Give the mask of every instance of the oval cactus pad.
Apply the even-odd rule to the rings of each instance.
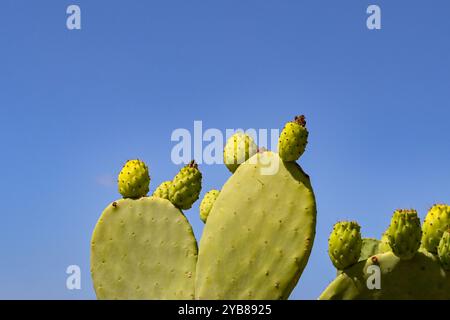
[[[106,208],[98,221],[93,234],[91,244],[91,273],[97,298],[102,299],[194,299],[195,268],[197,260],[197,245],[190,225],[181,211],[176,208],[167,200],[154,197],[144,197],[136,200],[130,199],[123,199],[115,201]]]
[[[315,234],[316,214],[315,197],[308,177],[296,162],[283,162],[276,153],[266,152],[257,154],[241,165],[226,183],[213,206],[204,229],[200,245],[196,276],[196,299],[286,299],[295,286],[309,258]],[[270,174],[264,174],[263,166],[274,163],[276,161],[279,169]]]

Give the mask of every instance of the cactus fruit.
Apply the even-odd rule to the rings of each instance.
[[[328,241],[328,250],[329,256],[333,264],[338,270],[342,270],[355,263],[358,262],[361,253],[362,241],[360,230],[360,226],[355,222],[344,221],[336,223],[334,226]]]
[[[392,249],[389,244],[389,238],[386,230],[383,234],[379,243],[378,249],[378,253],[383,253],[392,251]]]
[[[440,240],[437,254],[427,251],[423,245],[418,251],[421,239],[431,239],[421,235],[420,222],[416,210],[398,210],[395,211],[388,229],[384,234],[378,246],[378,252],[364,260],[350,266],[338,274],[335,280],[324,290],[318,299],[427,299],[450,299],[450,231],[445,231]],[[437,220],[440,227],[445,224],[445,206],[441,204],[440,208],[433,207],[429,215],[432,219],[428,220],[428,227],[434,227]],[[433,237],[439,236],[434,233]]]
[[[416,253],[420,246],[422,232],[419,218],[416,210],[404,210],[400,209],[395,211],[392,217],[390,226],[387,231],[390,246],[394,254],[400,258],[406,260],[411,259]]]
[[[314,240],[316,219],[315,197],[308,177],[296,162],[282,162],[276,153],[264,152],[253,155],[260,158],[243,163],[224,185],[211,211],[204,229],[199,248],[199,255],[196,272],[196,284],[195,293],[197,299],[286,299],[295,286],[308,260]],[[279,161],[278,171],[272,175],[261,174],[261,166],[273,161]]]
[[[278,143],[278,149],[280,158],[284,161],[295,161],[304,153],[307,143],[308,136],[309,134],[306,128],[306,122],[305,117],[303,115],[295,117],[294,121],[286,123],[280,135]]]
[[[200,218],[205,224],[214,203],[219,195],[220,191],[213,189],[206,193],[200,205]]]
[[[166,199],[168,200],[169,198],[169,189],[172,182],[170,181],[166,181],[162,183],[161,183],[154,192],[153,195],[155,197]]]
[[[246,161],[250,158],[257,153],[258,148],[252,137],[244,133],[238,132],[231,136],[228,140],[225,146],[223,155],[224,163],[231,173],[234,173],[241,164]]]
[[[422,238],[422,246],[428,251],[432,253],[437,253],[437,248],[444,232],[446,230],[450,228],[450,206],[443,204],[437,204],[432,207],[427,214],[423,224],[422,231],[423,231]]]
[[[143,197],[137,200],[129,199],[122,199],[114,202],[105,209],[97,223],[91,240],[91,272],[95,290],[98,299],[194,299],[194,291],[195,268],[197,259],[197,245],[190,225],[182,213],[167,200],[154,197]]]
[[[189,164],[182,168],[178,174],[174,178],[169,188],[169,200],[177,207],[184,210],[190,209],[195,201],[198,199],[201,191],[202,181],[202,175],[198,168],[198,167],[194,160],[189,163]]]
[[[118,176],[118,185],[119,193],[125,198],[131,198],[136,199],[145,196],[149,191],[149,187],[150,179],[149,172],[148,168],[144,162],[136,159],[127,161],[120,172]]]
[[[450,299],[450,274],[446,272],[441,266],[437,257],[428,252],[423,251],[419,251],[411,260],[402,260],[391,252],[376,255],[364,261],[357,263],[338,275],[334,281],[324,290],[318,299],[325,300],[362,300],[373,299],[390,300],[423,299],[427,300],[434,299]],[[379,286],[375,287],[378,281]],[[375,265],[380,268],[374,268]]]
[[[450,230],[446,230],[448,231],[445,231],[440,241],[438,248],[438,255],[442,265],[445,270],[450,270]]]

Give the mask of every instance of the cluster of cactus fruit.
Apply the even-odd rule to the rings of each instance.
[[[338,270],[338,276],[321,295],[319,299],[450,299],[450,206],[442,204],[437,204],[430,209],[422,226],[416,210],[396,210],[393,215],[389,226],[380,241],[373,239],[362,239],[360,227],[356,222],[338,222],[334,227],[329,239],[328,250],[331,261]],[[367,282],[373,274],[371,269],[374,265],[378,266],[380,271],[380,283],[379,288],[368,286]]]
[[[304,115],[285,125],[280,136],[278,146],[279,154],[258,147],[249,134],[237,133],[228,139],[223,152],[224,163],[232,175],[220,190],[211,190],[206,193],[200,205],[200,219],[206,224],[198,246],[191,227],[182,210],[190,209],[199,196],[202,186],[202,175],[194,161],[183,167],[173,180],[162,182],[148,197],[150,178],[148,167],[141,160],[131,160],[125,164],[118,177],[118,188],[123,198],[108,205],[97,222],[91,241],[91,273],[96,294],[99,299],[287,299],[294,288],[309,258],[315,236],[316,216],[315,196],[308,176],[296,162],[305,150],[308,135]],[[276,162],[277,171],[264,175],[263,167]]]
[[[95,291],[98,299],[287,299],[300,278],[310,255],[315,235],[316,219],[316,201],[309,177],[296,162],[306,149],[308,135],[304,115],[285,125],[278,140],[278,154],[259,147],[248,134],[237,133],[230,137],[224,147],[223,162],[232,174],[221,190],[212,189],[205,193],[199,207],[199,217],[205,224],[201,240],[197,243],[191,227],[182,210],[188,210],[198,200],[202,190],[202,174],[194,161],[184,166],[174,178],[161,183],[149,197],[150,172],[145,163],[139,160],[128,160],[118,175],[118,189],[123,198],[112,202],[103,212],[96,225],[91,242],[91,272]],[[329,238],[328,251],[332,263],[338,271],[336,278],[324,291],[318,299],[450,299],[450,205],[434,205],[428,213],[422,226],[416,210],[396,210],[386,231],[380,240],[362,237],[360,226],[355,221],[336,222]],[[373,265],[380,269],[380,287],[372,287],[367,284],[372,275]],[[263,167],[276,161],[278,169],[270,174],[264,174]]]

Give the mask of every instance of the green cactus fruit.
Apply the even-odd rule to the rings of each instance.
[[[386,230],[383,234],[380,241],[378,248],[378,253],[392,252],[392,249],[389,244],[389,238]]]
[[[411,260],[403,260],[398,257],[392,252],[387,252],[382,254],[378,254],[356,264],[347,269],[338,275],[334,281],[324,290],[318,299],[325,300],[372,300],[376,299],[385,300],[417,300],[450,299],[450,273],[446,272],[441,266],[438,257],[430,253],[418,251]]]
[[[184,210],[190,209],[195,201],[198,199],[201,191],[202,181],[202,175],[198,168],[198,167],[194,160],[189,163],[189,164],[182,168],[178,174],[174,178],[169,188],[169,200],[177,207]]]
[[[252,137],[244,133],[238,132],[231,136],[228,140],[225,146],[223,155],[224,163],[231,173],[234,173],[240,165],[257,153],[258,148]]]
[[[333,264],[338,270],[342,270],[358,262],[361,253],[362,241],[360,230],[360,226],[355,222],[342,221],[335,224],[328,241],[328,250],[329,256]]]
[[[155,197],[161,198],[169,200],[169,189],[172,183],[172,181],[166,181],[162,183],[161,183],[154,192],[153,195]]]
[[[416,253],[420,246],[422,232],[419,218],[416,210],[406,210],[400,209],[395,211],[392,217],[390,225],[387,231],[389,241],[389,245],[392,249],[393,253],[400,258],[406,260],[411,259]]]
[[[450,270],[450,230],[446,230],[448,231],[445,231],[440,241],[438,248],[438,255],[442,265],[445,270]]]
[[[149,172],[148,168],[144,162],[136,159],[127,161],[120,172],[118,176],[118,189],[120,194],[125,198],[131,198],[136,199],[145,196],[149,191],[149,187],[150,179]]]
[[[190,225],[183,214],[167,200],[154,197],[143,197],[137,200],[131,199],[122,199],[114,202],[105,209],[98,221],[92,236],[91,245],[91,271],[95,292],[98,299],[194,299],[194,291],[195,269],[197,258],[197,244]]]
[[[200,205],[200,218],[205,224],[206,222],[213,205],[220,193],[220,191],[213,189],[206,193]]]
[[[247,162],[241,165],[225,184],[210,213],[201,238],[196,274],[196,286],[195,293],[197,299],[259,299],[263,300],[286,299],[295,286],[309,258],[315,234],[316,214],[315,198],[309,178],[295,162],[282,162],[277,153],[263,152],[257,154]],[[268,165],[280,165],[272,174],[265,174],[264,167]]]
[[[306,128],[306,122],[305,118],[302,114],[301,116],[296,116],[294,122],[287,122],[280,135],[278,143],[278,149],[280,157],[284,161],[295,161],[304,153],[307,143],[308,135],[308,131]]]
[[[450,228],[450,206],[443,204],[435,204],[429,211],[424,221],[422,229],[423,232],[422,237],[422,246],[428,251],[435,254],[437,253],[437,248],[444,232],[446,230]]]

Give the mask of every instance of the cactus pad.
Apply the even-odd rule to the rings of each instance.
[[[358,261],[361,261],[366,260],[372,256],[377,254],[379,253],[379,249],[380,241],[376,239],[370,238],[363,238],[362,241],[361,253]]]
[[[191,227],[182,213],[167,200],[153,197],[144,197],[136,200],[126,199],[115,201],[106,208],[98,221],[93,234],[91,244],[91,271],[95,291],[98,299],[194,299],[194,291],[195,269],[197,258],[197,246]]]
[[[255,155],[257,161],[248,161],[242,164],[225,184],[212,209],[202,235],[196,272],[196,298],[202,299],[286,299],[295,286],[308,260],[315,235],[316,213],[315,197],[308,177],[295,162],[282,162],[277,153],[263,152]],[[278,170],[272,175],[261,174],[262,165],[275,162],[279,165]]]

